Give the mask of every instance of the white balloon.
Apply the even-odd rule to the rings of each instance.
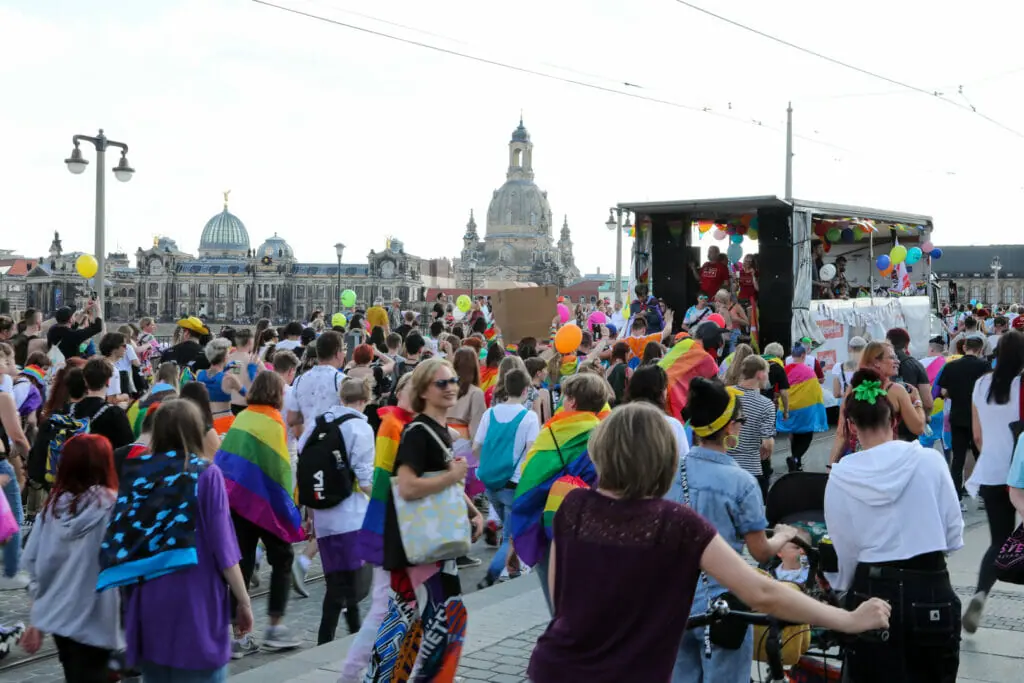
[[[831,264],[825,264],[820,270],[820,277],[822,281],[830,281],[836,276],[837,272],[835,265]]]

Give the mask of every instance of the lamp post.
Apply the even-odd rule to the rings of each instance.
[[[0,266],[0,313],[8,313],[10,308],[5,306],[8,300],[8,290],[4,288],[4,276],[11,270],[12,266]]]
[[[471,257],[468,261],[468,265],[470,272],[470,300],[474,299],[475,279],[475,272],[477,265],[476,259]]]
[[[336,251],[338,266],[337,288],[338,304],[338,310],[341,310],[341,303],[342,281],[341,268],[343,253],[345,245],[339,242],[334,245]]]
[[[105,155],[108,147],[114,147],[121,150],[121,159],[113,169],[116,179],[121,182],[129,182],[135,170],[129,165],[126,156],[128,149],[127,144],[109,140],[101,128],[97,136],[73,135],[73,152],[65,161],[69,171],[76,175],[84,172],[89,162],[83,156],[79,146],[84,141],[92,144],[97,152],[96,167],[95,230],[95,257],[97,261],[97,270],[98,286],[96,286],[98,315],[105,318],[105,193]]]
[[[999,304],[998,276],[999,272],[1002,268],[999,257],[998,255],[994,256],[990,264],[990,268],[993,272],[994,290],[994,295],[992,305],[995,306]]]
[[[622,237],[624,230],[630,228],[629,217],[629,210],[618,207],[609,209],[609,218],[605,225],[610,230],[616,231],[616,251],[615,274],[615,303],[621,303],[622,293],[622,279],[621,272],[622,250]],[[625,226],[623,222],[625,216]]]

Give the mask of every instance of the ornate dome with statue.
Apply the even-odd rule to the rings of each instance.
[[[530,282],[541,284],[564,284],[578,278],[579,272],[574,263],[567,219],[563,223],[557,244],[552,235],[553,217],[547,194],[534,183],[533,144],[521,118],[518,127],[513,131],[509,145],[509,162],[505,183],[493,192],[486,218],[485,239],[480,240],[472,210],[463,241],[463,250],[455,271],[460,284],[474,276],[479,283],[488,280]]]
[[[244,225],[240,219],[228,211],[228,198],[229,192],[224,192],[224,210],[215,215],[206,223],[201,236],[199,248],[199,257],[214,258],[245,258],[250,247],[249,235]]]

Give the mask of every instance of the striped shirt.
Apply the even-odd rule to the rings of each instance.
[[[764,397],[758,389],[743,389],[743,394],[738,397],[745,419],[738,436],[739,444],[730,454],[744,470],[756,476],[761,476],[763,472],[761,463],[760,450],[762,441],[775,436],[776,409],[772,401]]]

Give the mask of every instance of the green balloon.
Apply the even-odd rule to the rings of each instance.
[[[840,228],[832,228],[827,231],[826,236],[829,242],[835,243],[841,240],[841,236],[842,234]]]
[[[354,291],[349,289],[347,289],[342,292],[341,297],[341,302],[344,307],[353,307],[356,302],[356,295]]]

